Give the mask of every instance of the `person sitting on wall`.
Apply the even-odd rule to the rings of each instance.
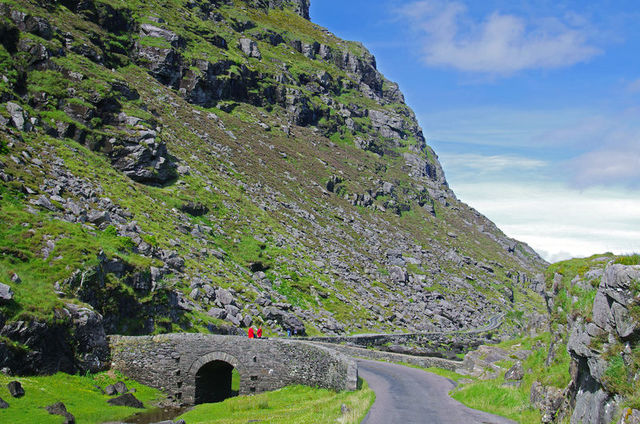
[[[257,338],[262,338],[262,331],[261,327],[258,327],[257,332]]]
[[[253,327],[250,327],[248,331],[248,338],[252,339],[253,337],[254,339],[254,331]]]

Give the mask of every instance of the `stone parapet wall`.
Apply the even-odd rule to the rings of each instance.
[[[465,353],[478,347],[483,344],[491,343],[493,341],[486,337],[486,333],[481,334],[471,333],[421,333],[419,334],[380,334],[347,336],[325,337],[308,337],[303,340],[314,342],[320,342],[329,344],[340,345],[345,344],[358,347],[388,350],[395,346],[411,346],[416,347],[415,352],[411,352],[412,355],[429,356],[448,356],[452,358],[456,357],[456,354]]]
[[[218,360],[231,364],[240,373],[240,395],[273,390],[292,384],[301,384],[337,390],[355,390],[357,386],[357,365],[354,360],[332,349],[293,340],[271,339],[249,339],[245,337],[197,334],[170,334],[168,335],[133,337],[125,336],[109,336],[113,368],[138,381],[164,391],[175,403],[189,405],[195,403],[195,377],[200,367],[211,361]]]
[[[381,351],[361,348],[352,346],[342,345],[331,345],[332,348],[346,355],[368,359],[385,361],[402,364],[409,364],[419,366],[424,368],[435,367],[446,369],[454,372],[462,366],[463,362],[434,357],[424,357],[408,355]],[[325,343],[315,342],[311,343],[326,345]]]
[[[431,332],[387,334],[365,334],[346,336],[329,336],[307,337],[302,339],[306,341],[345,345],[389,351],[395,353],[408,354],[412,356],[439,357],[447,357],[455,360],[458,354],[463,354],[475,349],[480,345],[495,343],[499,341],[494,335],[494,331],[500,327],[503,321],[504,314],[493,315],[484,326],[466,331],[450,332]]]

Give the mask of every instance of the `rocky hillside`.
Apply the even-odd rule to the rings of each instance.
[[[516,325],[537,299],[530,289],[545,264],[527,245],[508,238],[491,221],[458,200],[448,186],[441,167],[397,85],[377,72],[375,58],[359,43],[344,41],[309,21],[309,0],[82,0],[0,0],[0,350],[8,365],[22,372],[95,369],[105,365],[104,334],[148,334],[176,331],[237,332],[252,324],[263,326],[268,334],[281,334],[290,328],[301,334],[443,330],[474,328],[500,313],[506,313],[508,327]]]

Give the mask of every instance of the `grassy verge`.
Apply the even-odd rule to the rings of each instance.
[[[472,383],[462,384],[452,393],[452,397],[456,400],[471,408],[510,418],[522,424],[537,423],[541,422],[540,411],[531,406],[528,392],[520,388],[503,386],[502,377],[498,379],[485,381],[476,381]]]
[[[128,388],[136,390],[135,395],[147,408],[151,408],[153,403],[162,399],[162,395],[159,391],[125,378],[117,372],[107,372],[94,375],[82,376],[60,373],[50,376],[20,377],[11,377],[0,374],[0,397],[9,403],[10,407],[6,409],[0,409],[0,423],[29,424],[35,423],[44,424],[58,424],[62,421],[60,415],[51,415],[43,408],[57,402],[63,402],[69,412],[75,416],[77,423],[96,423],[121,420],[142,410],[128,407],[112,406],[106,402],[112,397],[103,394],[95,385],[102,388],[119,380],[124,381]],[[13,398],[8,391],[7,384],[14,380],[20,381],[25,391],[25,396],[17,399]]]
[[[467,380],[462,382],[451,394],[453,398],[469,407],[509,418],[524,424],[541,422],[540,411],[533,407],[530,402],[530,392],[533,382],[538,381],[545,385],[563,388],[568,384],[569,376],[569,356],[564,345],[558,347],[556,356],[550,365],[545,365],[550,339],[549,333],[544,333],[536,337],[525,337],[512,339],[496,345],[512,352],[519,350],[528,350],[532,352],[522,363],[525,370],[525,375],[519,387],[506,384],[503,372],[497,378],[489,380]],[[506,361],[502,365],[505,369],[510,367],[516,360],[514,355],[511,360]],[[427,370],[451,378],[447,370]]]
[[[457,383],[463,379],[467,379],[470,377],[452,371],[440,368],[435,367],[423,368],[417,366],[411,365],[406,365],[411,367],[423,369],[425,371],[447,378]]]
[[[198,405],[193,409],[180,417],[190,424],[203,424],[207,423],[228,424],[236,424],[251,422],[274,423],[307,423],[311,424],[330,423],[359,423],[364,417],[373,403],[375,395],[364,380],[361,389],[353,392],[335,392],[330,390],[313,388],[305,386],[289,386],[282,389],[251,396],[244,396],[231,398],[219,403]],[[344,416],[341,411],[342,403],[350,409]]]

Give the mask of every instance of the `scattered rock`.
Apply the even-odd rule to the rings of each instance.
[[[57,209],[53,204],[46,196],[42,195],[33,203],[37,206],[39,206],[53,212],[57,211]]]
[[[56,403],[45,407],[49,414],[56,415],[62,415],[65,419],[63,423],[66,424],[75,424],[75,418],[72,414],[68,412],[65,405],[61,402]]]
[[[350,409],[346,404],[342,403],[341,406],[341,414],[344,415],[345,415],[350,412]]]
[[[184,44],[184,40],[172,31],[168,30],[149,24],[142,24],[140,34],[141,37],[146,37],[159,38],[163,39],[172,45],[172,46],[177,47]]]
[[[193,216],[201,216],[206,214],[210,211],[205,205],[199,202],[189,202],[183,205],[179,208],[184,212],[189,214]]]
[[[10,115],[11,121],[16,128],[21,131],[30,131],[32,127],[28,119],[28,116],[24,110],[21,106],[15,103],[11,102],[6,102],[6,109]]]
[[[222,288],[216,290],[216,298],[221,304],[225,306],[233,303],[234,301],[232,294],[227,290]]]
[[[45,408],[49,414],[58,415],[62,415],[68,412],[67,411],[65,404],[61,402],[58,402],[51,405],[45,407]]]
[[[519,381],[524,377],[524,369],[521,362],[517,361],[509,370],[507,370],[504,376],[505,381],[506,380]]]
[[[124,394],[128,392],[128,389],[123,381],[119,381],[115,383],[114,386],[115,389],[118,394]]]
[[[264,308],[263,315],[268,320],[274,319],[283,329],[292,331],[292,334],[303,335],[306,333],[306,330],[303,322],[299,318],[294,315],[290,313],[277,308],[276,306],[271,306]]]
[[[408,273],[402,268],[398,266],[392,266],[389,270],[389,275],[392,280],[397,283],[406,283],[408,280]]]
[[[19,398],[25,395],[25,392],[20,382],[18,381],[12,381],[8,383],[7,387],[12,397],[17,398]]]
[[[109,213],[105,211],[95,211],[88,214],[87,219],[90,222],[96,225],[100,225],[104,223],[108,223],[111,222],[111,218]]]
[[[112,405],[117,406],[124,406],[138,408],[144,408],[143,403],[138,400],[132,393],[127,393],[122,395],[115,398],[109,399],[107,402]]]
[[[561,408],[566,409],[568,404],[568,400],[565,397],[562,389],[549,386],[543,386],[537,381],[532,384],[530,394],[530,403],[542,411],[541,423],[553,423],[558,416]]]
[[[262,58],[261,54],[255,41],[247,38],[241,38],[239,41],[240,48],[244,54],[250,57],[260,59]]]
[[[10,286],[6,285],[7,284],[0,283],[0,303],[6,303],[12,300],[14,294]]]
[[[1,398],[0,399],[0,409],[7,409],[10,405],[5,401]]]
[[[213,307],[206,313],[210,316],[217,319],[225,319],[226,317],[226,313],[225,309],[214,307]]]

